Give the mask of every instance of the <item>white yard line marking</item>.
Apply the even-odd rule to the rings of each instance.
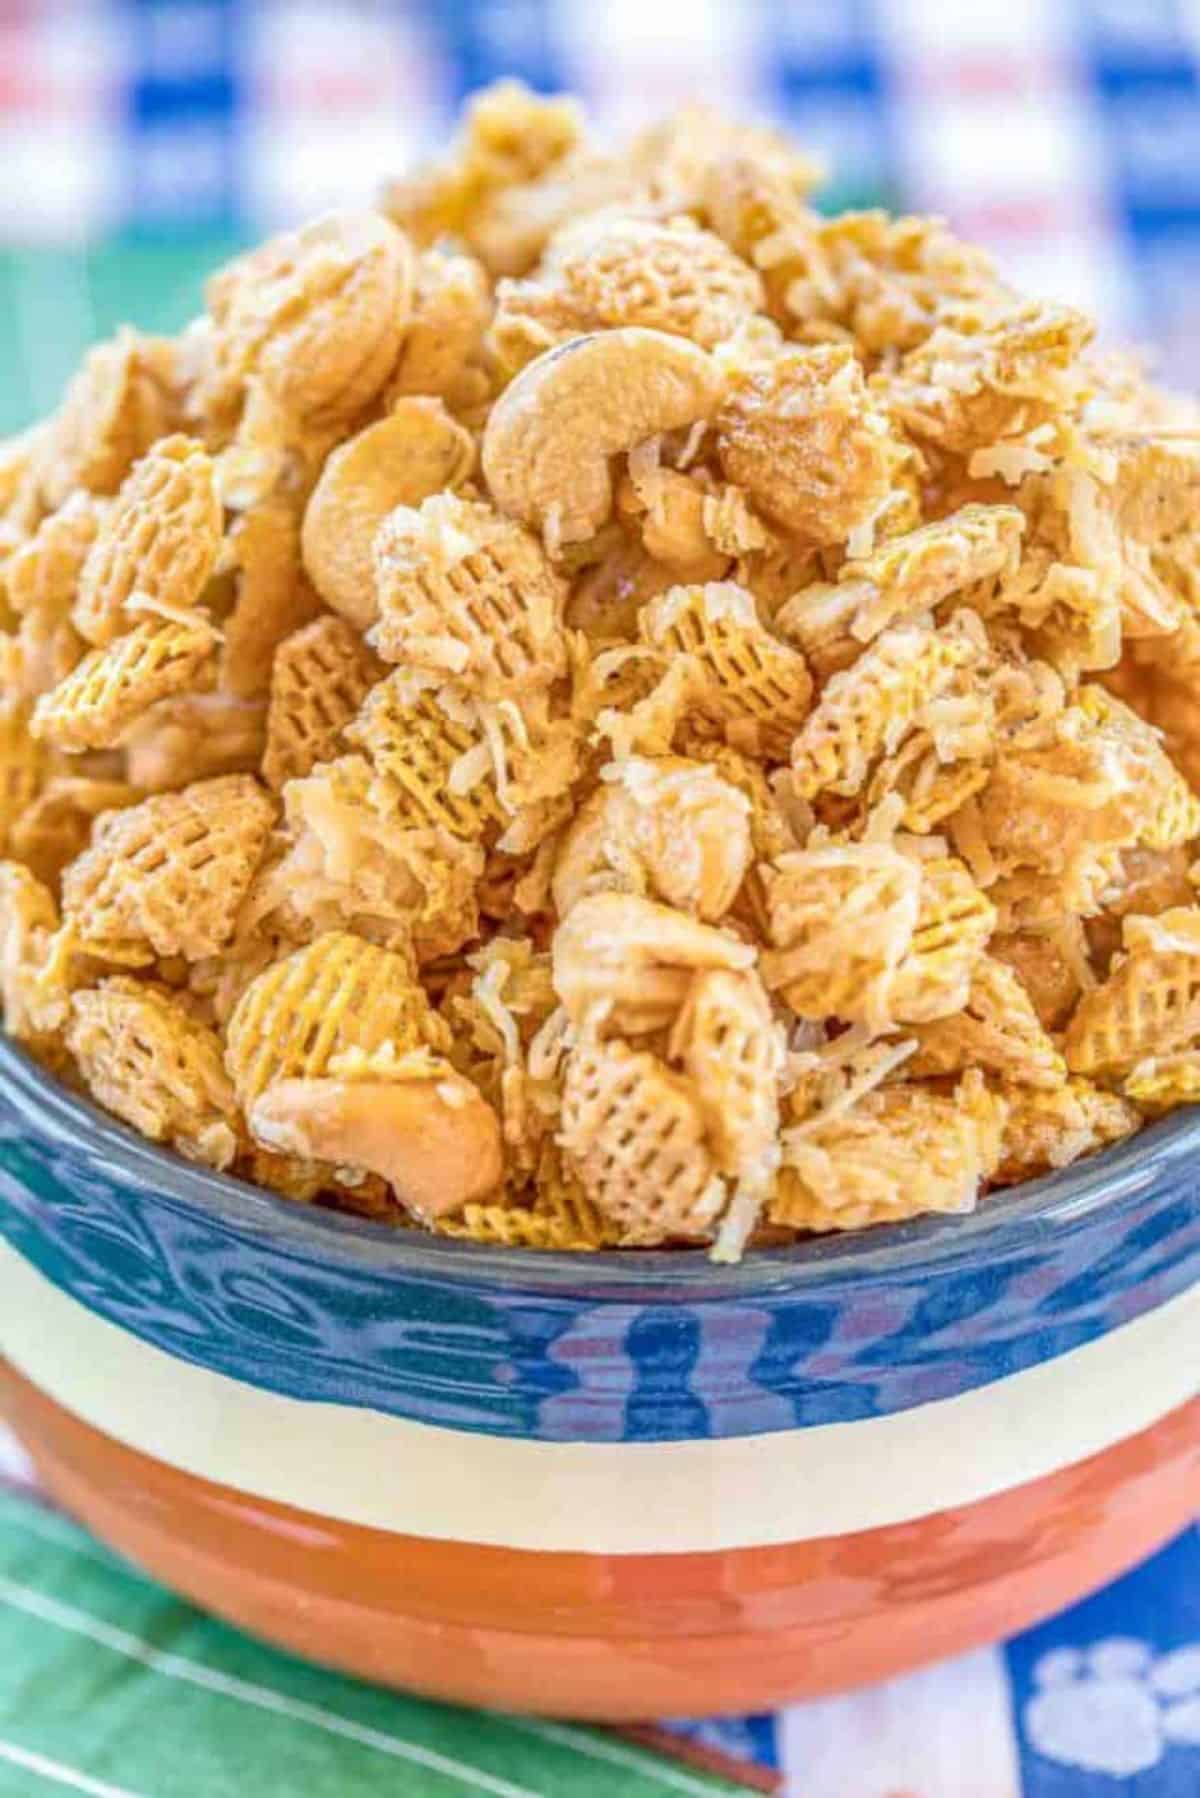
[[[138,1798],[133,1792],[92,1777],[78,1770],[6,1741],[0,1739],[0,1761],[19,1767],[36,1775],[49,1782],[86,1794],[91,1798]]]
[[[544,1798],[541,1794],[404,1739],[354,1722],[324,1708],[225,1673],[200,1662],[155,1648],[141,1638],[35,1590],[0,1577],[0,1601],[73,1634],[86,1637],[167,1678],[182,1681],[324,1731],[461,1782],[497,1798]]]

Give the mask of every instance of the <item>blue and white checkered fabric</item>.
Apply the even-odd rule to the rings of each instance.
[[[107,233],[265,227],[372,193],[380,172],[397,168],[442,132],[465,92],[503,73],[582,93],[602,127],[617,129],[698,96],[739,111],[776,115],[831,158],[837,201],[886,201],[944,213],[965,232],[989,242],[1024,285],[1078,301],[1115,327],[1157,339],[1182,378],[1200,375],[1200,311],[1190,298],[1200,266],[1200,9],[1190,0],[868,0],[582,0],[287,0],[3,0],[0,4],[0,241],[69,243]]]

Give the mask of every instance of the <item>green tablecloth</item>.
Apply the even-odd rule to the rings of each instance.
[[[675,1792],[703,1798],[735,1789],[722,1780],[660,1759],[627,1741],[582,1727],[468,1712],[375,1689],[280,1654],[197,1612],[112,1556],[62,1516],[21,1495],[0,1490],[0,1798],[35,1798],[58,1789],[112,1798],[449,1798],[459,1793],[519,1798],[658,1798]]]

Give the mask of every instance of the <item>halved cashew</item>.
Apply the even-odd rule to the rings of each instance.
[[[326,603],[362,631],[368,628],[377,616],[371,546],[380,523],[397,506],[417,507],[428,496],[459,484],[472,469],[475,447],[469,434],[435,398],[409,397],[399,400],[391,414],[358,433],[329,456],[304,513],[301,542],[304,567]]]
[[[435,1077],[404,1080],[285,1079],[270,1086],[253,1104],[248,1119],[252,1134],[265,1147],[307,1159],[365,1168],[387,1180],[404,1206],[425,1220],[447,1214],[495,1189],[503,1175],[500,1127],[495,1114],[473,1085],[447,1067]]]
[[[669,1025],[686,998],[693,972],[699,969],[745,969],[757,958],[753,947],[668,906],[628,894],[602,893],[580,898],[555,934],[552,953],[554,987],[572,1022],[581,1025],[595,1006],[605,1006],[605,1021],[624,1035],[639,1034]]]
[[[483,439],[482,466],[494,499],[511,516],[544,530],[550,542],[570,543],[592,537],[609,516],[613,495],[609,459],[660,432],[684,427],[713,413],[722,401],[723,381],[716,362],[686,339],[647,329],[632,327],[579,336],[541,355],[521,372],[492,408]]]

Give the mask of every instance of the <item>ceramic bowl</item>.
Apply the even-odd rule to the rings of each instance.
[[[0,1047],[0,1305],[7,1411],[51,1490],[103,1538],[201,1605],[302,1654],[384,1681],[465,1702],[605,1719],[743,1710],[865,1682],[1022,1628],[1150,1552],[1200,1507],[1200,1118],[1181,1113],[1078,1168],[989,1199],[978,1212],[751,1255],[737,1268],[716,1268],[700,1253],[564,1256],[452,1243],[295,1205],[165,1155],[52,1083],[18,1051]]]

